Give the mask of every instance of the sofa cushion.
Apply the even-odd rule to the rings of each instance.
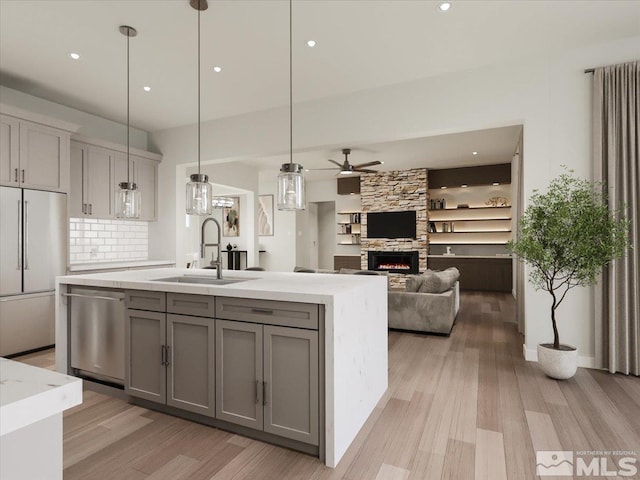
[[[435,271],[427,270],[422,276],[423,278],[417,292],[426,293],[442,293],[452,288],[459,277],[459,273],[458,269],[454,267],[451,267],[443,271]]]

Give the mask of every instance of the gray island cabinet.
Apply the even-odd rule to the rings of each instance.
[[[213,316],[213,297],[160,292],[130,290],[125,292],[125,391],[129,395],[204,415],[213,417],[215,412],[214,393],[215,384],[214,327],[213,320],[206,317]],[[183,313],[196,313],[187,316]]]
[[[154,269],[67,276],[56,278],[56,369],[67,374],[82,374],[88,381],[86,385],[119,396],[125,396],[131,403],[314,455],[328,466],[335,467],[387,389],[387,280],[377,276],[327,275],[275,272],[235,271],[220,284],[212,272],[161,268]],[[76,297],[71,293],[75,287],[124,292],[124,344],[121,349],[125,368],[120,381],[109,387],[101,387],[95,377],[73,368],[70,319]]]

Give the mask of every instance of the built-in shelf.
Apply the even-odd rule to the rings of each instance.
[[[460,253],[472,254],[495,250],[506,251],[505,246],[512,238],[512,221],[513,210],[510,204],[513,194],[510,183],[510,164],[494,165],[429,171],[429,191],[428,234],[429,244],[435,247],[432,253],[444,251],[444,246],[460,245]],[[466,207],[459,208],[459,204]]]
[[[511,231],[483,231],[481,232],[445,232],[429,233],[429,243],[433,245],[471,244],[506,244],[511,238]]]

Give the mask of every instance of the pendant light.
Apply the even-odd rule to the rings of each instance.
[[[198,13],[198,114],[198,173],[190,175],[190,180],[186,186],[186,213],[193,215],[210,215],[212,212],[212,199],[213,187],[208,181],[208,175],[202,174],[200,170],[201,150],[201,144],[200,140],[201,132],[200,93],[200,13],[208,8],[207,0],[190,0],[190,4]]]
[[[127,181],[119,183],[119,188],[116,194],[116,218],[135,219],[140,218],[141,202],[141,194],[136,184],[130,181],[130,96],[129,92],[130,88],[129,47],[129,39],[137,35],[136,29],[132,27],[123,25],[119,27],[119,31],[127,37]]]
[[[302,165],[293,162],[293,151],[292,132],[293,128],[292,117],[292,54],[292,0],[289,0],[289,81],[290,93],[289,97],[290,145],[290,159],[289,163],[282,164],[277,182],[277,206],[278,210],[305,210],[305,186]]]

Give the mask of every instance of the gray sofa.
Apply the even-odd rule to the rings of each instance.
[[[436,272],[428,271],[423,275],[407,277],[407,291],[390,291],[388,295],[388,328],[446,335],[449,335],[453,327],[459,308],[459,272],[455,269],[448,269],[443,272]],[[426,280],[430,278],[435,279],[435,286],[433,281]]]

